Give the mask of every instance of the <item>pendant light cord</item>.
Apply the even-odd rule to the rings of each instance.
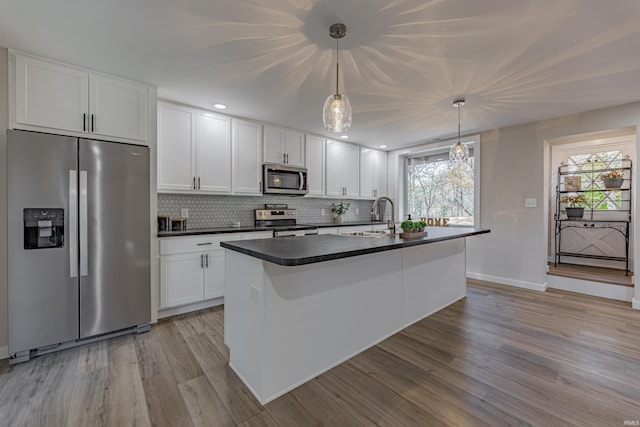
[[[461,133],[460,128],[460,116],[461,112],[460,111],[462,107],[461,105],[459,106],[458,107],[458,143],[460,143],[460,137]]]
[[[339,66],[339,38],[336,38],[336,94],[340,93],[339,92]]]

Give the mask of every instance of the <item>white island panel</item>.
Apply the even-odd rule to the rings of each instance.
[[[283,266],[231,250],[227,251],[227,284],[225,304],[225,341],[230,349],[230,365],[261,403],[265,404],[399,331],[408,325],[464,297],[466,292],[464,239],[455,239],[334,260],[295,266]]]
[[[466,243],[464,238],[422,246],[417,246],[402,249],[403,299],[403,326],[406,327],[432,314],[466,296],[466,253],[465,249]]]

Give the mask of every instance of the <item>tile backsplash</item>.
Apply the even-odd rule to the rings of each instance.
[[[188,217],[187,224],[188,228],[222,227],[230,226],[232,222],[239,221],[242,226],[252,226],[254,222],[254,210],[264,208],[264,204],[286,204],[290,208],[297,209],[298,223],[334,223],[331,204],[342,201],[351,203],[350,209],[344,216],[345,222],[370,221],[372,201],[366,200],[354,200],[302,197],[265,196],[258,197],[244,196],[209,195],[169,194],[158,194],[158,215],[165,215],[173,218],[182,216],[180,211],[184,208],[188,209]],[[386,202],[382,203],[385,213],[390,211]],[[326,214],[322,216],[322,208]]]

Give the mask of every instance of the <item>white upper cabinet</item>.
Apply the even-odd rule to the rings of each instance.
[[[196,118],[197,129],[196,133],[197,149],[196,153],[197,189],[204,192],[231,193],[231,121],[229,117],[198,110]]]
[[[157,186],[159,191],[191,191],[195,189],[196,165],[196,151],[194,142],[195,138],[195,111],[191,108],[158,102],[157,176]]]
[[[91,133],[108,136],[139,140],[146,140],[147,116],[147,88],[139,84],[116,78],[91,74],[89,78],[89,115],[90,119],[89,128]]]
[[[13,71],[13,82],[15,86],[14,111],[13,118],[17,128],[44,128],[76,134],[93,134],[108,137],[145,141],[147,137],[147,113],[148,87],[142,84],[104,75],[26,55],[12,53],[15,64]]]
[[[262,195],[261,186],[261,169],[262,125],[259,123],[238,119],[232,119],[232,163],[233,171],[232,188],[234,194],[251,195]]]
[[[264,125],[264,140],[263,144],[264,162],[272,163],[285,164],[295,166],[304,167],[305,163],[305,137],[303,133],[271,125]]]
[[[231,121],[229,117],[170,103],[158,102],[158,190],[170,192],[194,191],[204,193],[227,194],[231,192]]]
[[[325,194],[325,139],[323,138],[312,135],[306,135],[306,165],[308,172],[307,177],[309,196],[324,196]]]
[[[84,71],[59,65],[27,56],[15,55],[15,62],[16,71],[15,76],[16,93],[15,98],[15,119],[17,123],[78,132],[86,132],[89,96],[89,74]]]
[[[387,154],[386,152],[363,147],[360,147],[360,197],[373,199],[379,196],[386,195],[387,189]]]
[[[359,146],[342,142],[327,140],[326,145],[326,196],[338,197],[359,198],[359,163],[360,153]]]

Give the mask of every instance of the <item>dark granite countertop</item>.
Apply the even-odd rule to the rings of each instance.
[[[491,232],[490,230],[458,227],[427,227],[428,234],[425,238],[403,239],[398,236],[372,237],[362,237],[338,235],[326,235],[247,240],[220,243],[222,247],[280,265],[287,266],[296,266],[321,262],[396,249],[477,235]]]
[[[195,235],[216,234],[245,232],[250,232],[269,231],[273,229],[266,227],[261,227],[249,226],[233,227],[228,226],[226,227],[219,227],[199,228],[189,229],[181,231],[168,231],[158,232],[157,237],[167,237],[190,236]],[[341,224],[329,223],[319,223],[299,222],[302,224],[315,226],[319,228],[356,226],[387,224],[384,222],[370,222],[349,222]]]

